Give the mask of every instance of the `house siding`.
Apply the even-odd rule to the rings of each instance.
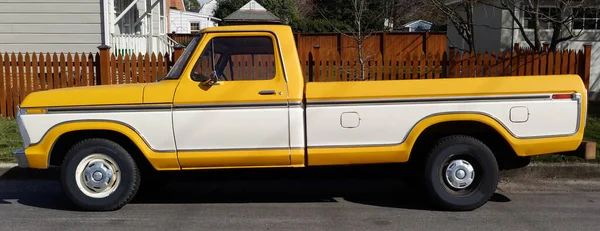
[[[183,33],[190,33],[190,22],[198,22],[200,25],[200,29],[208,27],[214,27],[218,25],[216,21],[208,20],[207,16],[204,16],[197,13],[186,12],[182,12],[178,10],[171,9],[169,13],[170,13],[170,32]]]
[[[100,8],[101,10],[101,0],[0,0],[0,52],[95,52],[101,43],[102,37]]]
[[[475,10],[474,22],[477,24],[475,31],[475,40],[477,52],[494,51],[511,50],[516,42],[521,47],[528,47],[524,37],[521,33],[509,12],[492,7],[478,4]],[[600,30],[589,30],[582,32],[580,36],[558,44],[557,49],[565,49],[582,50],[584,45],[588,44],[592,46],[590,74],[590,84],[589,93],[590,99],[596,100],[600,100],[600,62],[595,61],[600,59]],[[448,45],[457,47],[463,49],[469,49],[454,27],[449,26],[447,34],[448,38]],[[540,41],[543,43],[549,43],[552,35],[552,30],[540,30]],[[541,1],[540,6],[554,5],[554,1]],[[526,29],[525,32],[529,38],[533,38],[533,30]],[[500,4],[496,1],[486,1],[487,3],[496,4]],[[517,11],[517,17],[522,17],[521,13]]]
[[[136,32],[142,34],[149,33],[149,28],[146,20],[149,14],[143,15],[148,10],[146,1],[142,0],[137,3],[134,8],[131,9],[130,14],[134,14],[139,17],[143,20],[136,27]],[[161,10],[160,3],[157,3],[155,7],[152,9],[152,13],[149,15],[152,22],[152,29],[154,35],[165,34],[167,33],[167,28],[161,28],[161,24],[160,15]],[[113,28],[113,33],[118,34],[129,34],[124,29],[120,28],[121,24]],[[167,18],[169,10],[168,9],[168,1],[164,1],[165,5],[166,11],[164,20],[168,23]],[[124,2],[123,8],[127,7],[127,6],[133,1],[129,0]],[[150,0],[150,6],[157,1],[158,0]],[[118,16],[118,12],[112,15],[113,19],[112,20]],[[118,6],[114,2],[113,5],[117,10]],[[120,19],[124,21],[124,18]]]
[[[592,45],[590,72],[589,94],[590,98],[596,100],[600,99],[600,63],[595,61],[600,59],[600,30],[584,30],[579,36],[567,41],[558,44],[557,49],[563,49],[582,50],[586,44]],[[512,43],[507,43],[508,39],[505,39],[504,43],[500,46],[510,49],[515,43],[519,43],[519,47],[529,47],[524,36],[533,39],[534,37],[533,30],[525,29],[525,36],[521,33],[515,25],[516,30],[504,32],[502,36],[508,38],[512,38],[514,42]],[[543,43],[550,43],[553,32],[553,30],[540,30],[540,41]],[[551,6],[555,4],[553,1],[541,1],[540,6]],[[506,24],[504,25],[511,25],[513,22],[509,14]],[[563,29],[563,36],[567,36],[568,32]],[[517,17],[522,17],[522,14],[517,12]]]
[[[474,8],[473,20],[474,22],[474,30],[475,50],[478,52],[498,52],[501,50],[499,46],[501,42],[501,31],[503,27],[503,11],[494,7],[480,4],[477,4]],[[455,47],[459,49],[468,50],[469,46],[458,33],[455,27],[451,24],[449,24],[447,33],[449,46]],[[459,12],[463,15],[464,15],[464,12]]]

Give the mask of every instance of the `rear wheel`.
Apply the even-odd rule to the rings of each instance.
[[[492,152],[484,143],[470,136],[450,136],[440,140],[434,147],[428,155],[425,163],[426,167],[425,176],[426,188],[433,202],[442,209],[463,211],[476,209],[486,203],[496,190],[498,182],[498,165]]]
[[[70,200],[82,209],[89,210],[106,211],[119,209],[131,200],[139,188],[140,178],[140,174],[135,162],[128,152],[118,144],[112,141],[103,139],[88,139],[77,144],[68,152],[61,169],[61,178],[63,189]]]

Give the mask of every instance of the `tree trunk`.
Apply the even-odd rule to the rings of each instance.
[[[365,80],[365,63],[362,51],[362,42],[364,41],[358,41],[358,56],[360,65],[360,69],[359,78],[361,81]]]
[[[533,5],[534,11],[534,20],[535,24],[534,29],[534,47],[531,48],[535,51],[541,51],[542,47],[540,40],[539,31],[539,27],[540,23],[539,18],[539,14],[536,12],[539,12],[539,0],[534,0]]]
[[[562,25],[558,23],[553,23],[553,32],[550,45],[549,48],[550,51],[555,51],[559,42],[562,30]]]
[[[465,1],[464,4],[465,10],[467,13],[467,18],[468,28],[467,32],[468,40],[467,42],[469,46],[469,52],[474,53],[475,51],[475,41],[474,34],[473,15],[473,4],[469,1]]]

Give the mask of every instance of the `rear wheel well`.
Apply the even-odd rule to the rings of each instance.
[[[133,158],[140,169],[146,170],[149,168],[153,168],[140,150],[130,138],[120,133],[109,130],[82,130],[78,131],[74,131],[63,134],[56,140],[50,152],[50,159],[49,164],[52,166],[61,166],[64,159],[68,151],[76,144],[86,139],[94,138],[98,138],[110,140],[122,146]]]
[[[471,136],[481,141],[491,149],[498,163],[499,168],[502,170],[518,168],[526,166],[530,161],[530,157],[521,157],[516,154],[514,150],[501,134],[488,125],[480,122],[472,121],[452,121],[448,122],[444,122],[433,125],[425,129],[419,136],[416,141],[410,154],[409,163],[417,163],[421,164],[424,158],[437,141],[447,136],[454,135],[462,135]]]

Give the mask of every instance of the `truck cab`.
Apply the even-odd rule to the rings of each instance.
[[[17,119],[25,147],[14,154],[21,167],[43,169],[54,165],[61,168],[61,177],[65,192],[76,205],[89,210],[116,210],[127,204],[135,195],[144,178],[143,166],[159,171],[175,171],[232,168],[298,168],[303,167],[372,164],[409,163],[414,169],[412,177],[423,184],[434,202],[444,209],[471,210],[482,206],[496,190],[499,170],[523,166],[531,156],[576,150],[582,142],[587,106],[587,92],[580,77],[575,75],[442,79],[325,82],[307,82],[303,74],[291,28],[285,26],[224,26],[205,29],[194,38],[167,74],[157,82],[69,88],[36,92],[28,95],[20,106]]]

